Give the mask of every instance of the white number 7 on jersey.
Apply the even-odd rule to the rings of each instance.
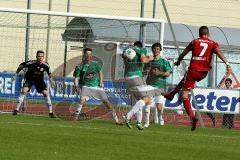
[[[200,54],[199,55],[199,56],[203,56],[205,53],[207,49],[208,45],[209,44],[201,42],[200,45],[201,46],[203,46],[203,48]]]

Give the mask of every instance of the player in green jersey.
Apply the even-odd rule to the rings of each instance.
[[[152,55],[148,55],[146,48],[142,48],[142,44],[140,41],[136,41],[133,48],[132,49],[136,52],[136,56],[132,59],[128,59],[126,55],[124,53],[123,55],[125,67],[125,74],[124,72],[126,82],[128,87],[128,90],[133,96],[137,101],[130,111],[124,116],[125,122],[128,127],[128,128],[132,128],[130,121],[131,117],[135,114],[140,112],[145,105],[151,104],[151,99],[149,95],[153,88],[152,86],[147,86],[145,81],[143,78],[143,74],[142,70],[143,66],[142,67],[143,63],[147,63],[152,60],[153,60],[153,56]],[[143,127],[140,122],[141,122],[141,117],[137,115],[137,123],[136,127],[140,130],[144,129],[143,128]]]
[[[170,64],[167,60],[161,57],[161,55],[162,47],[160,43],[154,43],[151,48],[152,48],[153,55],[154,59],[149,63],[150,65],[150,70],[148,75],[146,81],[147,84],[159,89],[165,90],[166,88],[166,80],[169,75],[170,77],[170,75],[172,71]],[[160,121],[160,125],[164,125],[164,120],[162,115],[164,106],[163,107],[164,98],[162,95],[158,95],[153,97],[153,101],[152,105],[147,105],[145,108],[145,123],[144,127],[148,127],[150,123],[150,106],[154,106],[155,109],[154,120],[155,123],[159,123]]]
[[[121,125],[123,124],[119,121],[117,116],[109,101],[106,93],[104,89],[103,90],[104,85],[103,81],[103,77],[102,70],[101,72],[102,66],[97,62],[92,60],[92,49],[90,48],[85,48],[83,52],[83,57],[82,61],[80,65],[76,66],[73,76],[75,77],[74,82],[74,88],[79,92],[80,98],[80,103],[75,113],[77,119],[78,117],[81,112],[82,107],[85,102],[90,98],[98,99],[102,101],[105,107],[112,113],[112,117],[114,121],[115,121],[117,125]]]

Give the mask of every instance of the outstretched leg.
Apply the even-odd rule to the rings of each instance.
[[[105,107],[111,112],[112,118],[115,122],[117,126],[118,125],[123,125],[122,122],[120,122],[115,111],[112,106],[108,100],[104,100],[102,101]]]
[[[183,85],[183,80],[181,80],[175,88],[170,92],[166,93],[162,93],[163,96],[167,99],[171,101],[174,97],[176,93],[177,93],[182,89]]]
[[[17,113],[18,113],[21,106],[24,100],[24,97],[25,99],[27,92],[28,94],[29,88],[27,87],[23,87],[23,88],[18,98],[15,109],[13,111],[13,115],[17,115]]]

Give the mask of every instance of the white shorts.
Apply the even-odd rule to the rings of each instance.
[[[125,80],[126,83],[128,88],[130,88],[138,86],[146,85],[146,83],[143,77],[135,76],[131,76],[133,77],[126,77]]]
[[[136,97],[143,97],[148,96],[153,97],[161,95],[161,94],[163,91],[163,90],[156,88],[150,85],[141,85],[143,86],[138,86],[130,88],[129,87],[129,92]]]
[[[153,102],[156,103],[164,103],[164,99],[165,100],[164,96],[161,95],[153,97]]]
[[[151,99],[152,103],[150,105],[146,105],[143,109],[146,111],[144,112],[150,112],[151,107],[152,108],[155,108],[157,103],[162,103],[163,104],[165,99],[164,96],[160,95],[159,96],[151,97]]]
[[[151,107],[149,108],[154,108],[155,106],[155,104],[160,103],[164,103],[165,98],[163,97],[165,96],[160,95],[158,96],[151,97],[151,104],[147,106]]]
[[[82,88],[81,86],[79,93],[80,97],[86,97],[87,100],[93,98],[93,99],[102,100],[107,100],[108,98],[106,93],[104,89],[99,87],[91,87],[83,86]]]
[[[154,97],[152,96],[157,96],[161,95],[161,91],[162,92],[165,90],[161,90],[150,85],[146,85],[145,81],[144,81],[143,77],[140,77],[137,76],[133,77],[129,77],[124,80],[126,81],[128,88],[129,91],[135,98],[147,96]]]

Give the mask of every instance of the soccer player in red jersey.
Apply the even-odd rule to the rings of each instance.
[[[180,89],[182,89],[182,96],[181,96],[184,107],[187,113],[190,117],[192,126],[191,129],[193,132],[196,128],[196,125],[198,120],[195,116],[192,110],[190,101],[188,97],[190,90],[194,89],[196,81],[200,81],[206,77],[208,73],[208,71],[212,68],[211,65],[212,55],[215,53],[226,65],[226,69],[228,72],[231,71],[231,66],[230,66],[222,52],[220,51],[218,43],[210,39],[209,38],[209,30],[207,26],[201,26],[199,29],[199,38],[195,39],[191,42],[189,44],[183,51],[179,56],[177,61],[173,64],[177,66],[178,66],[188,52],[192,51],[192,55],[189,67],[183,78],[179,83],[171,92],[167,93],[163,93],[162,95],[169,100],[172,100],[175,94],[179,92]]]

